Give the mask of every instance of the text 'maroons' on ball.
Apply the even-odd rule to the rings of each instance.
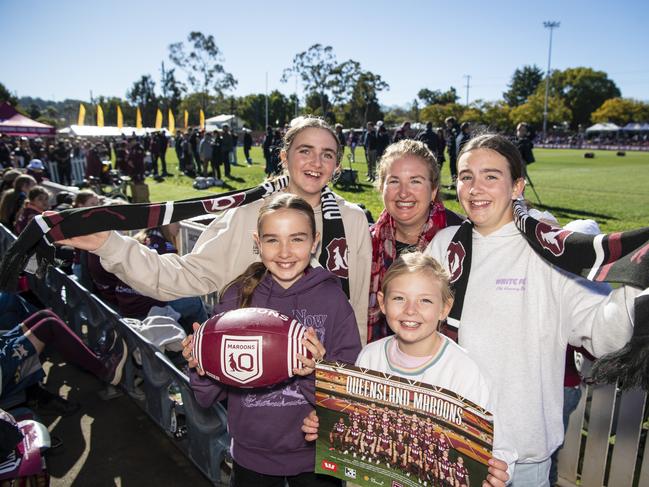
[[[218,314],[204,322],[194,336],[194,354],[199,365],[208,376],[224,384],[244,388],[266,387],[280,383],[293,376],[293,368],[300,366],[295,354],[310,355],[301,342],[307,329],[296,320],[270,309],[262,308],[243,308]]]

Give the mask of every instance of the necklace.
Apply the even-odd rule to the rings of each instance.
[[[395,225],[395,233],[399,234],[406,237],[405,239],[407,243],[416,243],[420,234],[421,234],[425,225],[425,221],[419,228],[418,230],[414,231],[408,232],[402,229],[397,225]],[[413,242],[407,242],[410,240],[416,240]]]

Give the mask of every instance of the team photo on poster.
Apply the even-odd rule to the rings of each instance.
[[[493,418],[488,411],[448,390],[366,369],[323,361],[316,367],[316,408],[320,423],[320,432],[316,446],[316,472],[335,476],[362,486],[381,485],[392,487],[420,486],[465,487],[482,484],[487,475],[487,462],[491,455],[493,436]]]

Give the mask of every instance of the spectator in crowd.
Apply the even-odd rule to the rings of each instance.
[[[411,123],[407,121],[404,121],[400,128],[396,130],[393,138],[392,142],[397,142],[404,139],[411,137]]]
[[[238,139],[238,135],[235,131],[233,127],[230,132],[232,136],[233,146],[233,148],[231,152],[231,156],[232,164],[234,165],[238,165],[237,154]]]
[[[90,148],[86,155],[86,167],[85,174],[87,178],[93,177],[103,181],[104,179],[103,169],[103,165],[99,153],[99,149],[98,144],[93,144]]]
[[[248,165],[252,165],[252,160],[250,156],[250,151],[253,145],[253,141],[250,129],[249,129],[244,126],[243,131],[244,135],[243,136],[243,147],[244,155],[246,159]]]
[[[460,127],[460,132],[456,140],[457,148],[458,155],[462,149],[471,138],[470,130],[470,126],[469,122],[463,122]]]
[[[169,143],[168,139],[164,131],[160,130],[154,137],[154,140],[156,144],[160,159],[161,163],[161,175],[164,177],[168,177],[173,175],[167,171],[166,160],[166,154]],[[157,169],[157,164],[155,164],[153,168]]]
[[[352,129],[349,132],[348,140],[348,144],[350,148],[351,159],[349,160],[353,163],[355,163],[355,151],[359,141],[359,136],[357,131]]]
[[[264,157],[266,165],[265,172],[268,177],[275,173],[275,168],[273,167],[272,152],[273,142],[274,136],[273,131],[271,126],[266,126],[266,133],[262,145]]]
[[[231,177],[230,170],[230,164],[234,163],[234,159],[233,152],[235,150],[234,139],[230,130],[229,125],[225,124],[222,126],[221,143],[222,161],[224,165],[224,169],[225,177]]]
[[[98,346],[100,352],[92,351],[52,310],[41,310],[31,315],[21,322],[16,324],[5,333],[0,335],[0,397],[4,398],[39,383],[45,375],[42,369],[39,356],[47,346],[51,346],[60,353],[65,361],[79,366],[108,383],[115,385],[120,382],[127,355],[127,343],[112,331],[107,332]],[[59,413],[69,414],[78,409],[78,405],[71,404],[56,395],[50,393],[45,396],[48,400],[38,406],[52,407]]]
[[[128,156],[127,141],[121,140],[116,144],[115,153],[115,165],[116,169],[120,171],[120,173],[126,174],[128,171]]]
[[[198,151],[198,146],[201,139],[201,135],[198,129],[196,128],[190,130],[192,131],[189,136],[189,143],[190,153],[193,158],[192,166],[194,170],[195,174],[200,174],[201,167],[200,162]]]
[[[385,125],[381,124],[378,128],[377,137],[377,160],[381,160],[380,159],[387,148],[390,144],[390,138],[389,134]]]
[[[191,145],[191,135],[188,133],[184,133],[183,138],[181,142],[181,165],[184,174],[189,177],[193,177],[201,173],[195,170],[194,162]]]
[[[29,190],[28,196],[16,216],[16,220],[14,226],[14,234],[20,234],[29,223],[35,216],[39,215],[50,208],[50,201],[51,195],[49,191],[43,187],[36,185]]]
[[[148,169],[150,174],[151,174],[155,177],[159,177],[158,166],[158,160],[160,157],[160,149],[157,142],[157,133],[154,133],[151,137],[149,142],[149,146],[144,148],[150,151],[151,167]]]
[[[460,134],[460,127],[454,117],[446,117],[445,122],[447,129],[447,135],[446,139],[449,158],[449,167],[451,175],[451,183],[448,187],[448,189],[454,189],[457,178],[457,159],[458,155],[457,146],[457,139]]]
[[[445,159],[445,155],[446,141],[443,128],[438,128],[436,132],[438,139],[438,150],[435,154],[438,164],[440,168],[440,173]]]
[[[18,211],[22,207],[24,202],[27,198],[29,191],[37,184],[35,179],[31,176],[25,174],[16,177],[13,184],[13,188],[4,192],[0,201],[0,222],[13,232]]]
[[[127,175],[136,183],[143,182],[145,177],[144,157],[145,153],[144,148],[136,137],[131,137],[129,143],[127,165]]]
[[[37,182],[37,184],[41,184],[48,176],[44,163],[39,159],[32,159],[28,164],[26,173],[34,178]]]
[[[418,135],[417,139],[423,142],[429,149],[434,156],[438,155],[439,150],[440,142],[436,132],[433,130],[433,126],[432,122],[427,122],[425,131]]]
[[[527,123],[522,122],[517,125],[515,143],[521,155],[524,164],[523,168],[525,177],[527,175],[527,166],[535,161],[532,149],[533,147],[532,137]]]
[[[457,190],[459,201],[469,220],[465,225],[447,227],[437,234],[425,252],[453,271],[457,306],[451,310],[448,323],[459,328],[459,343],[491,378],[497,390],[505,419],[504,426],[519,455],[513,477],[513,485],[549,486],[550,455],[564,440],[562,417],[564,362],[567,344],[584,345],[595,357],[615,351],[627,343],[633,331],[633,313],[629,306],[642,290],[623,285],[604,297],[579,283],[581,278],[568,274],[536,252],[533,246],[541,246],[541,240],[527,239],[517,227],[514,218],[514,206],[531,235],[546,235],[543,224],[530,217],[520,202],[525,185],[520,154],[512,142],[501,135],[486,134],[471,139],[464,147],[458,158],[459,177]],[[562,240],[562,253],[567,259],[580,249]]]
[[[335,125],[335,129],[336,135],[338,138],[340,144],[343,149],[343,156],[344,154],[344,149],[346,145],[346,138],[343,131],[343,127],[342,124],[338,123],[336,124]]]
[[[367,164],[367,181],[374,182],[376,177],[376,166],[378,151],[378,136],[374,126],[373,122],[367,122],[366,130],[364,140],[364,146]]]
[[[372,263],[368,317],[368,343],[387,336],[389,329],[379,307],[377,294],[381,289],[384,276],[390,266],[401,253],[417,250],[423,251],[440,229],[461,223],[461,218],[451,211],[446,209],[438,195],[440,176],[439,168],[432,152],[424,142],[403,138],[400,142],[389,145],[379,162],[377,188],[382,195],[384,210],[370,230],[372,238]]]
[[[19,140],[18,145],[13,152],[13,159],[16,167],[20,168],[24,168],[28,162],[28,161],[32,159],[32,154],[26,137],[21,137]]]
[[[70,156],[70,147],[64,140],[59,140],[54,151],[54,159],[59,175],[59,183],[69,186],[72,186],[72,160]]]
[[[213,134],[212,143],[212,155],[211,159],[212,169],[212,174],[216,176],[216,186],[221,186],[224,184],[222,180],[221,171],[222,160],[223,160],[221,145],[221,137],[218,130],[214,130]]]
[[[74,253],[72,267],[72,271],[82,285],[86,285],[90,282],[90,277],[88,273],[88,252],[83,250],[74,249]],[[72,206],[75,208],[82,208],[98,206],[101,204],[99,197],[92,189],[82,189],[76,193]],[[55,209],[60,212],[60,207]]]
[[[2,180],[0,183],[0,197],[6,191],[13,188],[13,185],[16,178],[22,174],[22,172],[16,169],[5,169],[2,175]]]
[[[212,133],[206,131],[204,136],[201,140],[199,146],[199,156],[201,161],[202,167],[202,171],[203,177],[208,177],[209,166],[212,160],[213,152],[213,144]],[[214,175],[213,170],[211,175]]]
[[[307,331],[303,342],[311,354],[309,358],[298,355],[299,364],[292,369],[293,377],[283,383],[257,390],[228,387],[208,377],[200,369],[190,370],[190,385],[199,404],[204,408],[224,399],[228,400],[228,430],[232,438],[233,466],[230,485],[236,487],[280,485],[326,487],[342,486],[342,481],[327,475],[314,474],[315,444],[306,445],[301,430],[302,419],[311,411],[315,398],[315,360],[325,358],[350,364],[354,361],[361,347],[353,311],[335,275],[318,266],[311,266],[310,262],[317,248],[319,236],[312,204],[293,194],[276,194],[266,199],[259,212],[254,239],[261,261],[250,264],[245,271],[228,285],[214,311],[219,313],[247,306],[266,306],[299,320],[301,314],[321,317],[319,323]],[[192,336],[183,341],[183,354],[190,368],[196,368],[197,364],[192,355]],[[287,259],[290,254],[291,266],[286,268],[280,261]],[[311,346],[317,340],[319,347]],[[274,428],[265,428],[270,423]]]
[[[10,147],[7,141],[8,138],[4,134],[0,133],[0,169],[4,169],[7,168],[12,167],[12,156]]]
[[[174,148],[177,158],[179,162],[179,168],[180,172],[184,172],[185,168],[184,165],[182,145],[183,141],[183,132],[177,129],[174,139]]]

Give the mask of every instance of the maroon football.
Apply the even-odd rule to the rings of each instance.
[[[221,383],[242,388],[263,387],[278,384],[293,376],[293,368],[300,366],[295,353],[310,357],[310,353],[301,343],[306,331],[305,327],[296,320],[270,309],[253,307],[228,311],[214,316],[203,323],[194,336],[194,356],[206,374]]]

